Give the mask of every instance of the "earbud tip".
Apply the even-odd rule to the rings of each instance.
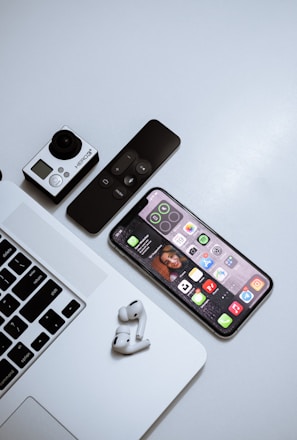
[[[119,313],[118,313],[120,320],[124,321],[128,321],[129,320],[127,312],[127,308],[126,307],[122,307],[119,309]]]

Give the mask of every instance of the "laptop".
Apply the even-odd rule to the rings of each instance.
[[[82,440],[114,439],[139,439],[151,426],[203,366],[206,360],[206,352],[202,344],[187,332],[151,301],[138,289],[95,253],[17,186],[4,180],[0,185],[0,434],[1,440],[37,439]],[[131,355],[118,354],[111,349],[116,329],[119,325],[118,309],[136,299],[142,301],[147,314],[145,337],[151,339],[150,347]],[[135,338],[137,321],[130,321],[131,341]]]

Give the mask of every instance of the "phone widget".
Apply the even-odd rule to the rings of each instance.
[[[167,201],[163,200],[147,215],[146,220],[162,233],[162,234],[167,235],[177,224],[183,217],[181,213],[169,203]]]
[[[128,245],[133,248],[136,247],[140,240],[136,237],[136,236],[132,235],[128,238],[127,243]]]

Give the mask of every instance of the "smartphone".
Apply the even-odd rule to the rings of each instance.
[[[163,189],[153,187],[111,231],[109,238],[112,245],[145,272],[217,335],[224,338],[233,336],[268,295],[272,288],[273,283],[271,278],[262,270]]]

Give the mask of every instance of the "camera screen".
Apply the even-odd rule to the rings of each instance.
[[[34,173],[42,179],[44,179],[54,170],[44,162],[45,161],[39,160],[31,169]]]

